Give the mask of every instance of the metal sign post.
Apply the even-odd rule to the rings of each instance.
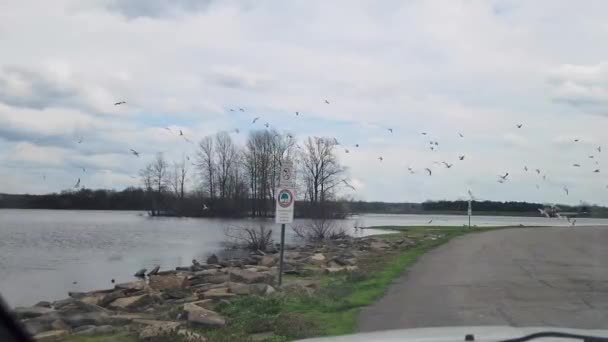
[[[285,224],[293,222],[295,198],[295,175],[292,163],[286,162],[281,165],[281,169],[279,183],[279,187],[277,190],[275,222],[281,224],[281,244],[279,266],[278,286],[282,285],[283,264],[285,243]]]
[[[470,199],[468,202],[468,227],[471,228],[471,223],[472,207],[472,202]]]

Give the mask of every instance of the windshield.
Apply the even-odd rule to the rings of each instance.
[[[391,330],[437,327],[489,326],[608,329],[608,229],[608,182],[602,161],[608,150],[608,55],[605,47],[607,3],[594,1],[366,1],[60,0],[50,3],[28,0],[0,2],[0,295],[23,330],[34,338],[73,341],[200,340],[285,341]],[[525,334],[510,330],[505,339]]]

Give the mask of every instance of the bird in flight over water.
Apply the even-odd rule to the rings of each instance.
[[[464,160],[465,156],[466,155],[460,155],[458,156],[459,160],[462,160],[460,161]]]
[[[574,141],[575,142],[579,142],[579,138],[575,138]]]
[[[243,108],[239,108],[240,111],[243,112],[244,112],[244,109]]]
[[[432,174],[432,170],[428,168],[425,168],[425,171],[427,171],[429,176],[433,175]]]
[[[75,185],[74,184],[74,188],[78,188],[80,185],[80,183],[81,181],[79,177]]]
[[[297,110],[295,113],[296,116],[299,116],[299,112]]]
[[[458,135],[462,138],[464,138],[464,135],[463,134],[459,132]]]
[[[138,154],[140,153],[134,150],[135,149],[130,149],[131,153],[136,156],[139,157],[140,154]]]
[[[323,101],[327,104],[330,104],[330,102],[326,99]]]
[[[569,196],[569,191],[568,187],[564,186],[563,189],[567,196],[568,194]]]
[[[442,163],[444,164],[446,168],[450,168],[454,165],[452,164],[450,164],[444,161]]]
[[[412,167],[408,167],[408,172],[409,170],[410,174],[414,174],[415,173]]]
[[[379,156],[378,159],[382,162],[383,161],[383,157],[381,156]]]
[[[601,172],[600,171],[600,169],[596,169],[592,172],[597,173]]]
[[[433,221],[433,219],[430,219],[427,223],[427,224],[431,224]]]
[[[499,176],[502,180],[506,180],[507,176],[508,178],[509,172],[506,172],[504,176]]]
[[[576,163],[572,165],[575,167],[580,167],[580,164]]]
[[[388,128],[388,131],[391,133],[393,133],[393,129],[392,128]]]
[[[598,146],[597,149],[597,151],[601,153],[601,146]]]
[[[541,170],[540,172],[540,169],[536,169],[534,170],[538,173],[536,174],[540,174]]]
[[[427,133],[425,132],[421,132],[422,135],[427,135]]]
[[[115,106],[119,105],[126,104],[126,101],[119,101],[114,103]]]
[[[343,179],[342,181],[345,185],[353,190],[356,190],[355,187],[354,187],[347,182],[346,179]]]
[[[261,118],[259,117],[255,117],[252,122],[252,124],[255,124],[256,122],[257,121]]]
[[[527,172],[528,171],[528,167],[526,166],[524,166],[524,170]]]
[[[347,149],[345,149],[345,153],[349,153],[349,150]]]
[[[523,124],[517,124],[516,127],[518,128],[522,128]]]

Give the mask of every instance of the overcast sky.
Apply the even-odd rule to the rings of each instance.
[[[608,26],[606,1],[297,1],[99,0],[95,1],[57,0],[47,4],[36,0],[0,1],[0,193],[42,193],[71,188],[78,177],[86,188],[122,188],[140,183],[136,173],[160,150],[171,160],[194,155],[194,146],[175,134],[180,128],[191,141],[222,130],[241,129],[232,136],[241,143],[249,130],[263,128],[264,123],[302,139],[308,135],[335,136],[341,143],[340,156],[357,190],[343,192],[361,200],[408,201],[465,198],[468,188],[480,199],[533,201],[575,204],[584,201],[608,205]],[[440,143],[436,151],[429,150],[429,139]],[[130,154],[131,148],[141,152],[140,159]],[[506,183],[496,181],[508,171]],[[454,164],[449,170],[438,161]],[[257,116],[262,118],[253,126],[250,121]],[[430,177],[423,169],[428,167],[434,172]],[[122,99],[127,105],[112,105]]]

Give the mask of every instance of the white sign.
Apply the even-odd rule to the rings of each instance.
[[[295,195],[295,190],[291,188],[280,187],[277,191],[276,205],[275,222],[280,224],[291,223],[293,222],[294,211]]]
[[[289,188],[293,189],[296,187],[295,180],[295,173],[292,162],[283,162],[280,168],[279,183],[279,187],[284,188]]]

